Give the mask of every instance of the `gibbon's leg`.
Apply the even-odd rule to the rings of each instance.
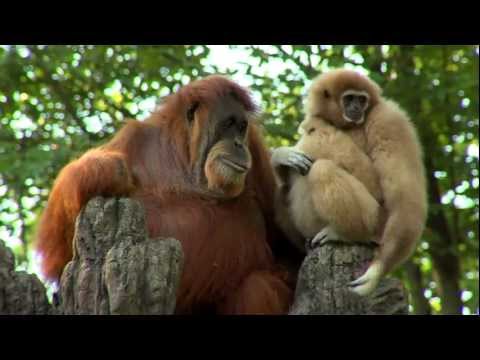
[[[393,265],[403,263],[414,250],[414,243],[423,228],[422,214],[416,209],[402,209],[390,215],[390,221],[386,226],[384,232],[384,238],[397,241],[384,241],[380,246],[377,256],[364,274],[350,283],[351,290],[361,296],[365,296],[371,293],[377,286],[382,277],[392,271]],[[392,224],[400,224],[402,221],[409,226],[409,230],[403,229],[400,233],[397,228],[392,226]]]
[[[320,217],[330,225],[315,237],[316,241],[324,241],[330,237],[334,240],[339,239],[350,241],[369,241],[376,229],[379,219],[379,205],[363,184],[332,161],[320,159],[315,162],[307,176],[311,187],[314,206]]]
[[[273,273],[268,271],[255,271],[245,278],[238,289],[228,296],[222,304],[217,309],[219,314],[226,314],[243,315],[248,314],[252,315],[269,314],[278,315],[287,313],[291,302],[293,298],[293,293],[284,281]]]

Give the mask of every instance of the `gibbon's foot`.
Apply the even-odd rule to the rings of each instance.
[[[288,147],[282,147],[275,149],[272,155],[272,163],[275,167],[280,165],[287,166],[293,168],[297,171],[303,176],[307,174],[312,166],[313,162],[308,156],[301,152]]]
[[[312,238],[307,241],[307,245],[310,250],[314,249],[314,248],[323,246],[325,243],[330,242],[335,242],[341,240],[340,236],[336,233],[334,229],[329,226],[324,227],[319,233]]]
[[[374,262],[367,270],[364,274],[355,280],[349,283],[348,287],[349,286],[353,292],[361,296],[366,296],[372,293],[376,288],[380,280],[382,275],[381,266],[379,263]]]

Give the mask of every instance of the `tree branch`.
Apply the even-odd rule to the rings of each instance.
[[[175,310],[176,292],[179,285],[183,263],[183,255],[180,243],[174,239],[147,239],[143,208],[138,202],[130,199],[106,199],[98,197],[90,201],[77,217],[74,241],[74,253],[72,261],[68,263],[62,275],[58,298],[59,306],[53,310],[44,303],[42,308],[29,306],[43,299],[37,278],[31,275],[28,281],[37,283],[35,302],[30,300],[26,305],[6,307],[9,313],[46,312],[61,314],[173,314]],[[408,308],[405,293],[399,280],[385,278],[372,296],[362,298],[348,290],[347,283],[360,275],[373,256],[373,249],[364,245],[338,244],[329,244],[309,252],[300,270],[294,303],[290,315],[307,314],[407,314]],[[5,293],[9,305],[12,298],[24,298],[25,287],[13,287],[18,281],[18,275],[14,274],[0,283],[10,287],[0,292],[0,313],[4,311],[1,304],[5,303]],[[9,267],[8,272],[12,274],[13,255],[0,250],[0,264],[7,263]]]

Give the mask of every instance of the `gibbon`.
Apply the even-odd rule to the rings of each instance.
[[[296,245],[302,247],[304,238],[309,239],[307,246],[312,248],[319,242],[343,238],[353,241],[364,241],[371,238],[377,226],[379,215],[379,204],[381,200],[379,181],[371,160],[352,140],[348,135],[319,118],[313,120],[307,117],[299,127],[299,132],[303,135],[293,149],[315,161],[308,175],[304,176],[292,170],[278,179],[285,186],[289,188],[284,199],[276,198],[287,202],[278,207],[277,215],[283,217],[278,223],[284,226],[289,223],[291,219],[300,236],[291,236],[295,241]],[[349,194],[343,197],[341,203],[336,204],[335,211],[342,214],[341,222],[337,215],[324,210],[331,209],[333,205],[329,205],[329,201],[336,201],[336,197],[331,197],[330,188],[333,184],[333,191],[343,190]],[[334,177],[335,183],[325,182],[323,173],[328,166],[329,172],[329,178]],[[273,157],[278,157],[280,149],[276,149]],[[284,229],[289,233],[295,232],[291,229]],[[323,191],[312,191],[320,187]],[[279,170],[278,166],[274,167]]]
[[[422,149],[415,129],[408,116],[395,102],[383,98],[380,87],[370,79],[352,70],[338,69],[321,75],[314,80],[307,97],[306,117],[300,128],[303,135],[295,147],[282,147],[275,150],[271,159],[279,185],[275,202],[278,210],[277,221],[294,243],[301,247],[305,238],[309,239],[308,246],[316,246],[327,241],[376,241],[379,245],[376,255],[366,272],[349,284],[358,295],[367,295],[373,291],[382,277],[404,262],[412,253],[425,225],[427,213],[426,183]]]

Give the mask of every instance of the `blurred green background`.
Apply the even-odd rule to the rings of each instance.
[[[479,185],[478,110],[479,46],[342,46],[338,45],[272,46],[17,46],[4,45],[0,47],[0,239],[13,249],[17,259],[17,268],[38,274],[38,260],[30,247],[38,216],[45,204],[53,180],[62,167],[87,149],[108,140],[127,118],[143,119],[153,110],[158,99],[192,80],[213,73],[227,74],[242,85],[249,86],[263,111],[261,119],[266,129],[268,142],[271,147],[291,144],[297,140],[296,129],[302,118],[303,97],[312,78],[322,71],[335,67],[349,67],[367,73],[384,88],[385,95],[398,101],[410,114],[419,132],[424,147],[429,189],[429,218],[426,230],[414,256],[393,275],[402,278],[410,291],[412,314],[478,314],[479,303],[478,190]]]

